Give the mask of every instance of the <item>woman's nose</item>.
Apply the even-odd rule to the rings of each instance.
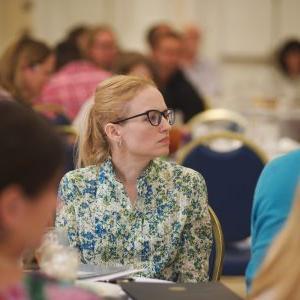
[[[160,124],[160,126],[159,124],[160,131],[164,131],[169,130],[171,129],[171,125],[170,125],[168,120],[164,117],[163,116]]]

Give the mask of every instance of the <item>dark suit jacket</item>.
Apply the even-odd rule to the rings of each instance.
[[[169,80],[165,86],[160,89],[165,99],[166,103],[168,107],[173,109],[182,111],[184,118],[184,122],[186,122],[190,119],[196,114],[205,110],[205,103],[202,96],[198,94],[196,90],[186,78],[181,70],[178,70]]]

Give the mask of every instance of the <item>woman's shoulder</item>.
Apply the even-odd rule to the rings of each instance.
[[[56,280],[40,274],[33,274],[25,276],[25,284],[26,290],[30,293],[42,292],[44,297],[42,298],[49,300],[59,299],[70,300],[84,299],[87,300],[93,300],[100,299],[96,295],[88,291],[67,283],[58,281]]]
[[[179,178],[184,178],[186,182],[187,181],[195,179],[195,180],[204,181],[203,176],[198,172],[190,168],[185,167],[174,162],[170,162],[165,160],[160,159],[156,159],[155,158],[154,163],[159,170],[162,171],[166,172],[169,176],[171,179],[176,180]]]
[[[99,166],[93,165],[94,166],[83,167],[85,168],[80,168],[70,171],[63,176],[63,182],[69,181],[70,182],[76,182],[87,181],[96,180],[99,170]]]

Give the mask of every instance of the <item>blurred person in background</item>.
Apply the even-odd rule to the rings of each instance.
[[[110,27],[106,25],[102,25],[91,29],[88,39],[87,44],[87,57],[95,64],[100,68],[107,71],[112,71],[112,68],[117,58],[119,51],[117,41],[115,35],[113,31]]]
[[[246,282],[248,290],[251,290],[252,282],[261,266],[268,250],[273,240],[281,229],[287,218],[293,205],[297,184],[300,179],[300,150],[296,150],[285,155],[277,158],[268,163],[261,174],[255,190],[251,219],[251,257],[246,272]],[[288,276],[288,269],[285,275]]]
[[[156,83],[158,80],[157,76],[157,71],[151,60],[149,58],[138,52],[132,52],[124,52],[120,54],[114,65],[113,70],[113,74],[124,75],[130,75],[137,76],[153,80]]]
[[[163,22],[159,23],[157,23],[150,27],[147,32],[146,35],[146,41],[151,52],[155,44],[155,39],[156,41],[157,37],[163,34],[168,33],[173,31],[172,27],[168,24]]]
[[[44,43],[26,36],[23,36],[16,42],[7,48],[0,59],[0,93],[8,99],[9,98],[14,99],[24,104],[31,106],[35,105],[35,98],[38,97],[43,87],[49,79],[53,70],[55,62],[55,57],[51,49]]]
[[[43,90],[39,100],[40,103],[47,103],[56,104],[62,106],[69,119],[72,120],[75,118],[81,107],[93,94],[98,83],[111,76],[111,73],[107,71],[108,67],[115,60],[116,50],[111,51],[111,40],[107,37],[111,35],[106,26],[98,26],[98,27],[90,29],[88,36],[87,49],[86,47],[85,59],[70,62],[63,67],[56,73],[52,77]],[[99,44],[104,40],[103,47]]]
[[[159,159],[163,155],[167,155],[169,151],[169,131],[174,121],[174,112],[167,108],[162,95],[151,81],[142,77],[119,75],[106,80],[97,87],[94,103],[89,113],[86,126],[79,136],[79,147],[78,164],[79,168],[66,174],[60,183],[59,198],[61,203],[57,213],[56,226],[67,230],[70,243],[80,251],[82,262],[95,264],[110,263],[122,264],[144,269],[141,276],[181,282],[199,282],[208,280],[208,263],[212,242],[210,217],[208,210],[206,185],[204,179],[199,173],[187,168]]]
[[[180,67],[182,56],[183,47],[182,44],[182,39],[181,35],[175,32],[168,32],[157,36],[154,40],[151,56],[154,64],[158,71],[159,88],[163,94],[168,107],[173,108],[183,114],[183,121],[186,122],[196,114],[206,109],[206,104],[203,98],[186,78]]]
[[[86,52],[88,37],[89,32],[86,26],[81,25],[73,28],[71,30],[63,41],[57,44],[55,48],[56,61],[56,65],[55,70],[56,72],[68,63],[72,61],[77,60],[83,59]]]
[[[300,220],[300,190],[298,187],[298,195],[293,204],[287,221],[283,228],[272,244],[258,273],[254,280],[252,289],[248,299],[257,300],[296,300],[300,299],[300,287],[299,283],[300,277],[300,266],[299,262],[300,242],[299,230]]]
[[[89,35],[89,27],[85,25],[79,25],[74,27],[72,27],[67,36],[67,40],[76,45],[77,49],[79,49],[81,56],[84,56],[86,52]]]
[[[219,96],[221,91],[219,75],[216,66],[208,60],[202,56],[201,50],[203,41],[203,34],[201,30],[195,25],[189,25],[184,28],[183,33],[183,47],[182,64],[184,73],[189,81],[191,82],[198,92],[214,102],[215,98]]]
[[[1,142],[0,153],[1,157],[0,166],[0,299],[30,300],[39,299],[50,300],[63,299],[67,300],[90,299],[98,299],[93,294],[47,277],[39,273],[25,273],[21,264],[23,253],[29,249],[35,249],[40,245],[43,235],[52,219],[56,208],[57,200],[56,194],[59,181],[62,175],[64,156],[62,143],[56,133],[48,123],[30,109],[13,101],[6,101],[0,98],[0,127]]]
[[[116,60],[112,70],[113,74],[124,75],[132,75],[152,80],[157,83],[157,73],[155,68],[152,62],[149,58],[138,52],[122,52]],[[92,97],[84,103],[76,117],[73,122],[73,126],[77,132],[81,132],[82,128],[83,127],[87,117],[90,109],[94,102],[94,97]]]
[[[274,73],[273,83],[272,88],[278,98],[279,102],[287,103],[287,105],[291,105],[291,107],[296,107],[300,108],[300,41],[296,39],[292,39],[285,42],[279,49],[276,54],[276,63],[277,69]]]
[[[55,56],[51,49],[46,44],[42,42],[27,36],[23,36],[16,42],[9,46],[0,59],[0,94],[3,98],[15,100],[31,107],[48,118],[50,118],[54,124],[68,124],[69,121],[64,114],[62,107],[57,105],[40,104],[37,99],[41,95],[42,90],[49,80],[54,69],[55,63]]]

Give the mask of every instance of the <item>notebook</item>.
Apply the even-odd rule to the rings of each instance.
[[[173,284],[151,283],[144,283],[131,282],[127,283],[122,283],[121,286],[124,291],[134,300],[151,300],[155,299],[174,300],[184,299],[185,300],[241,300],[241,298],[235,294],[222,284],[219,282],[199,283],[195,284],[191,283],[181,284]]]

